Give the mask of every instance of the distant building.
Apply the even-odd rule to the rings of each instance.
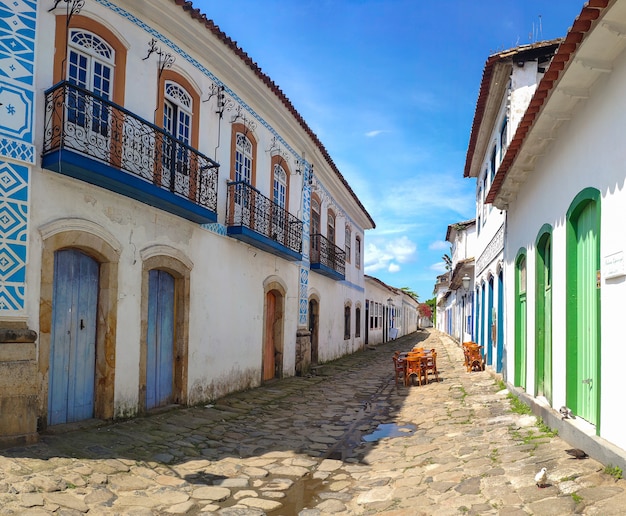
[[[418,329],[419,315],[418,309],[419,301],[399,288],[392,287],[374,277],[365,274],[366,317],[365,334],[365,344],[374,345],[384,343],[414,332]]]

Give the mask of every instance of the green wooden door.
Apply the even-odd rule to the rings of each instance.
[[[566,381],[566,403],[574,414],[588,421],[596,426],[596,434],[600,434],[601,391],[600,365],[601,350],[600,323],[601,310],[600,297],[600,239],[601,217],[600,192],[593,188],[586,188],[579,193],[573,201],[568,211],[566,231],[567,261],[566,286],[567,290]]]
[[[516,272],[515,291],[516,295],[515,304],[515,359],[514,382],[515,386],[526,388],[526,373],[527,317],[526,294],[526,256],[523,254],[518,257],[516,264]]]
[[[552,402],[552,302],[551,237],[550,233],[544,233],[539,239],[537,244],[536,289],[537,294],[536,305],[536,320],[535,349],[536,359],[535,368],[536,390],[535,394],[544,396],[548,401]]]
[[[598,241],[596,231],[595,203],[588,203],[585,208],[581,211],[577,221],[576,242],[576,272],[577,354],[576,366],[577,374],[576,397],[577,401],[576,414],[595,424],[597,417],[596,389],[598,385],[597,369],[598,325],[597,280],[596,273],[599,269],[597,261],[597,255]]]

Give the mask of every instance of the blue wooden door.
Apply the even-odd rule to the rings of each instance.
[[[488,296],[487,319],[487,365],[493,365],[493,348],[494,344],[493,327],[495,323],[494,310],[494,281],[493,277],[490,277],[488,285]]]
[[[497,324],[497,339],[496,368],[496,372],[500,373],[502,371],[503,363],[503,351],[504,333],[503,322],[504,306],[503,302],[504,298],[503,285],[503,271],[500,271],[498,278],[498,300],[497,307],[498,305]]]
[[[173,389],[174,345],[174,277],[165,271],[153,269],[149,273],[148,326],[147,333],[146,409],[166,405],[172,402]]]
[[[76,249],[56,251],[54,258],[54,267],[48,401],[48,424],[53,425],[67,423],[88,419],[94,416],[95,361],[96,355],[96,329],[99,265],[94,259]]]

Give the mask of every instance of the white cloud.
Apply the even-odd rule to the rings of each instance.
[[[446,241],[440,240],[439,240],[432,242],[428,247],[429,250],[440,250],[449,251],[450,249],[450,243]]]
[[[400,264],[409,263],[415,259],[417,249],[417,245],[405,236],[390,241],[378,240],[378,243],[370,242],[366,244],[365,253],[365,273],[370,273],[381,270],[386,270],[393,273],[401,270]]]
[[[377,136],[388,131],[380,130],[373,130],[368,132],[367,133],[366,131],[365,136],[369,138]]]
[[[446,272],[446,266],[445,262],[442,261],[434,264],[430,266],[430,270],[432,270],[438,273],[442,274]]]

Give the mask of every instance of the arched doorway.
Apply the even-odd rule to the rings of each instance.
[[[566,238],[567,256],[566,290],[567,292],[566,403],[576,415],[596,425],[596,431],[599,432],[601,379],[600,374],[600,351],[601,347],[600,318],[600,195],[597,189],[589,188],[582,191],[573,201],[567,214],[567,234]]]
[[[536,278],[535,333],[535,395],[545,397],[551,404],[552,398],[552,274],[551,227],[547,224],[540,231],[536,244]]]
[[[118,265],[121,245],[105,228],[84,219],[59,219],[39,228],[43,243],[40,292],[38,364],[41,380],[41,395],[39,399],[39,426],[42,430],[51,425],[91,418],[112,419],[114,415],[114,392],[115,378]],[[61,372],[60,363],[71,357],[75,364],[66,372]]]
[[[498,308],[497,323],[496,368],[496,372],[501,373],[503,368],[504,334],[504,304],[503,275],[503,271],[501,268],[498,274],[498,300],[497,304]]]
[[[169,405],[173,400],[174,340],[174,318],[175,310],[174,277],[166,271],[157,269],[149,270],[148,316],[147,325],[146,387],[146,409]]]
[[[157,244],[141,250],[142,270],[141,342],[139,364],[140,375],[139,382],[139,402],[141,411],[163,406],[173,403],[185,404],[187,400],[190,276],[193,264],[183,253],[171,247]]]
[[[50,352],[48,394],[48,424],[53,425],[69,423],[94,418],[95,390],[97,307],[99,284],[99,264],[95,259],[77,249],[65,249],[54,252],[54,272],[52,302],[52,318],[50,338]]]
[[[265,294],[265,306],[264,310],[265,316],[264,320],[265,322],[263,348],[262,375],[262,380],[267,381],[272,379],[281,377],[283,368],[283,301],[284,297],[282,292],[276,289],[270,289]]]
[[[526,333],[527,329],[526,280],[526,250],[521,250],[518,254],[515,264],[515,362],[514,385],[526,388],[526,363],[527,357],[526,353],[527,339]]]
[[[309,310],[308,314],[309,318],[309,327],[311,343],[311,365],[317,365],[319,358],[319,343],[318,339],[319,333],[319,304],[318,300],[314,298],[309,298]]]
[[[493,354],[495,342],[494,328],[496,323],[494,311],[494,277],[490,274],[488,281],[488,292],[487,322],[487,355],[486,359],[488,365],[493,365],[494,361]]]

